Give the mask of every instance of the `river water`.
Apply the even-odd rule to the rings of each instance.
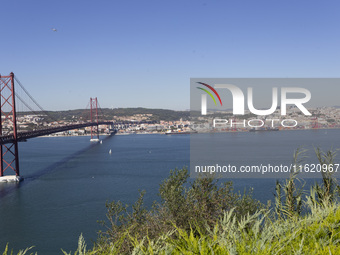
[[[154,200],[159,200],[157,196],[159,185],[168,175],[170,169],[179,168],[189,166],[190,156],[190,135],[158,135],[130,135],[106,137],[101,137],[104,143],[90,144],[89,137],[44,137],[31,139],[19,145],[21,175],[25,178],[23,182],[16,184],[0,184],[0,253],[4,248],[7,242],[15,251],[32,246],[36,247],[32,250],[42,254],[61,254],[61,248],[67,251],[76,250],[78,237],[82,233],[90,247],[97,236],[97,232],[101,227],[96,221],[104,220],[106,211],[105,206],[105,201],[119,200],[127,204],[133,203],[139,197],[139,190],[146,190],[145,201],[149,207]],[[244,154],[250,154],[260,162],[273,149],[269,146],[261,146],[261,152],[256,156],[256,148],[259,138],[266,144],[271,143],[273,134],[280,140],[285,141],[294,134],[299,139],[292,138],[296,143],[283,143],[289,145],[280,147],[282,151],[290,150],[286,157],[292,157],[295,146],[299,144],[298,140],[305,141],[310,141],[310,145],[322,146],[325,150],[331,147],[340,149],[340,130],[292,131],[268,132],[260,134],[248,133],[230,133],[228,139],[232,140],[243,141]],[[273,198],[275,179],[234,179],[235,190],[243,190],[250,187],[254,187],[254,196],[264,202]]]

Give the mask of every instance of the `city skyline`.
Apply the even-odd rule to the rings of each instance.
[[[103,1],[99,4],[91,1],[7,1],[2,4],[3,13],[0,18],[0,24],[5,38],[0,42],[1,50],[0,74],[7,75],[13,71],[26,88],[46,110],[63,110],[84,108],[89,97],[98,97],[103,108],[138,107],[186,110],[190,108],[190,78],[201,77],[307,77],[339,77],[338,72],[340,64],[338,47],[340,38],[335,32],[340,19],[338,12],[340,5],[336,0],[323,3],[316,1],[283,2],[259,1],[226,2],[222,1],[173,1],[169,2],[149,1],[145,2],[133,1],[125,2]],[[334,88],[329,94],[340,94],[340,88]],[[316,92],[323,89],[315,87]],[[328,102],[335,106],[340,104]]]

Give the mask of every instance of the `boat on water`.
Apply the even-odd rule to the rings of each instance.
[[[168,131],[164,133],[167,135],[171,135],[186,134],[190,134],[197,133],[197,131],[183,131],[179,130],[175,131],[169,130]]]
[[[271,131],[279,131],[279,128],[272,128],[266,127],[268,128],[253,128],[248,131],[251,132],[256,132]]]

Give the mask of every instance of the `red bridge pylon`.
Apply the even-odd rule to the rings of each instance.
[[[0,145],[0,158],[1,156],[0,165],[0,176],[4,176],[4,172],[8,169],[12,169],[17,177],[19,177],[19,166],[18,147],[16,114],[15,101],[14,78],[14,74],[12,71],[9,76],[0,76],[0,136],[4,135],[4,129],[6,129],[6,134],[12,133],[14,140],[13,142],[6,144]]]
[[[99,123],[98,116],[98,104],[97,97],[93,98],[90,98],[90,113],[91,123],[97,122],[96,123],[98,124],[95,126],[91,126],[91,137],[90,141],[93,142],[99,142],[99,132],[98,121]]]

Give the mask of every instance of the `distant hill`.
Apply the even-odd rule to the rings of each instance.
[[[112,120],[114,116],[120,117],[127,116],[133,116],[137,114],[153,114],[149,118],[153,121],[158,121],[162,120],[169,121],[174,121],[182,119],[184,120],[188,120],[190,115],[190,111],[178,111],[163,109],[136,108],[117,108],[111,109],[105,108],[99,110],[98,114],[101,116],[100,119],[108,120]],[[58,111],[47,111],[46,113],[51,116],[53,120],[78,120],[78,117],[89,118],[89,110],[87,110],[87,114],[84,115],[85,109],[74,109],[76,110]],[[20,112],[17,114],[18,116],[23,115],[45,115],[45,113],[37,111],[38,112]]]
[[[151,120],[159,121],[160,120],[164,120],[169,121],[174,120],[178,120],[182,118],[184,120],[188,120],[190,115],[190,111],[178,111],[163,109],[159,109],[139,108],[118,108],[114,109],[103,109],[103,111],[105,115],[118,116],[132,116],[136,114],[152,114]]]

